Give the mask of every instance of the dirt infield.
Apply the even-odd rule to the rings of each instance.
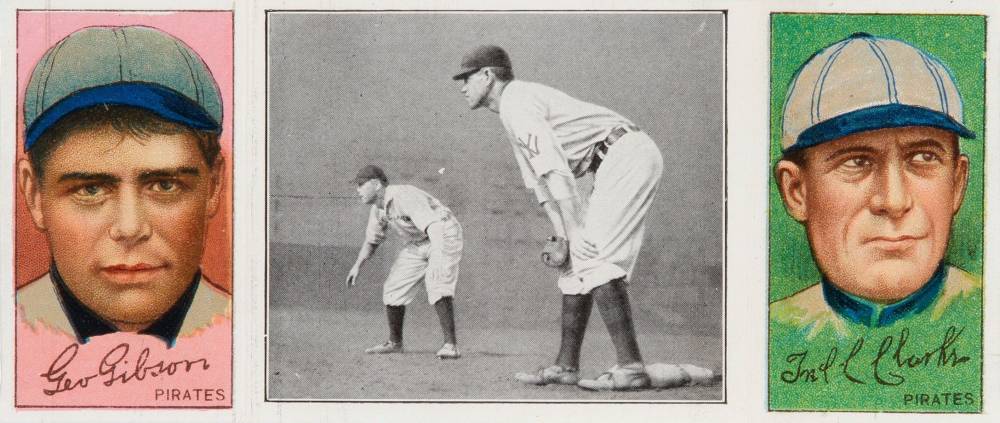
[[[460,400],[567,400],[578,401],[631,400],[721,400],[723,385],[622,393],[595,393],[568,386],[525,387],[512,379],[513,374],[551,363],[559,340],[558,314],[559,294],[552,281],[542,283],[544,268],[515,265],[521,259],[487,265],[488,258],[472,254],[465,257],[456,302],[458,336],[464,357],[454,361],[439,361],[433,357],[442,339],[432,306],[418,299],[407,309],[404,354],[374,356],[363,354],[363,349],[384,341],[387,330],[380,298],[381,283],[395,253],[395,245],[385,245],[362,274],[361,285],[348,291],[341,282],[356,252],[347,248],[315,247],[291,244],[271,244],[271,284],[282,289],[270,293],[268,349],[268,397],[272,399],[387,400],[447,399]],[[671,294],[670,286],[643,279],[631,287],[638,336],[647,362],[695,363],[721,373],[723,356],[718,301],[693,309]],[[593,312],[581,362],[584,376],[595,376],[614,362],[614,351],[599,315]],[[498,267],[503,265],[506,278],[499,278]]]

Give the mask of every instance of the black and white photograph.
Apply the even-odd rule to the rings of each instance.
[[[465,401],[508,402],[677,402],[720,403],[726,401],[725,283],[726,13],[721,11],[449,12],[268,11],[266,18],[266,90],[267,243],[265,400],[306,402]]]

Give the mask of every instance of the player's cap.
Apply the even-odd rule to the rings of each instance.
[[[360,185],[372,179],[379,179],[383,184],[387,186],[388,180],[383,170],[379,167],[374,165],[367,165],[361,169],[353,180],[354,184]]]
[[[494,67],[513,68],[509,57],[503,49],[494,45],[484,45],[476,48],[464,56],[461,63],[461,69],[459,73],[453,76],[453,80],[463,80],[469,75],[485,67]]]
[[[181,41],[157,29],[139,26],[121,27],[90,27],[74,32],[51,47],[37,63],[30,78],[24,98],[25,150],[29,150],[44,133],[63,117],[75,111],[98,105],[116,105],[143,108],[166,120],[198,130],[220,131],[222,119],[221,96],[210,71],[198,55]]]
[[[806,148],[856,133],[878,129],[911,126],[927,126],[947,130],[965,138],[975,138],[975,134],[963,125],[962,100],[951,73],[940,61],[923,51],[902,41],[873,36],[865,33],[857,33],[816,53],[800,68],[790,84],[783,111],[781,147],[785,153]]]

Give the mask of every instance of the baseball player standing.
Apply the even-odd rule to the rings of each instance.
[[[389,341],[364,351],[370,354],[398,353],[403,351],[403,325],[406,305],[415,299],[423,282],[429,301],[435,307],[444,337],[444,345],[435,353],[438,359],[456,359],[460,357],[455,331],[453,301],[463,245],[462,227],[449,209],[428,193],[409,185],[389,185],[387,177],[380,167],[369,165],[361,169],[354,180],[362,203],[371,205],[364,243],[355,262],[346,279],[348,288],[356,283],[361,267],[371,256],[385,238],[385,230],[388,225],[408,241],[397,257],[384,284],[383,293],[390,333]]]
[[[581,101],[548,86],[514,79],[510,59],[504,50],[496,46],[480,46],[462,58],[461,71],[452,78],[463,81],[461,91],[472,110],[482,107],[500,115],[526,186],[533,191],[552,223],[556,236],[568,240],[571,260],[563,268],[557,284],[562,292],[561,346],[554,364],[535,373],[519,373],[514,378],[528,384],[575,384],[590,390],[626,390],[647,388],[650,384],[635,336],[627,290],[627,281],[633,270],[643,239],[645,217],[653,200],[663,167],[661,154],[653,141],[629,120],[606,108]],[[579,354],[593,302],[596,302],[616,350],[617,364],[595,379],[579,379]],[[589,172],[595,172],[594,188],[589,198],[588,210],[584,210],[575,179]]]

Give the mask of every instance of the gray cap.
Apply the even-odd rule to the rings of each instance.
[[[903,41],[861,33],[856,33],[817,52],[798,71],[790,85],[782,116],[782,146],[784,153],[799,150],[861,132],[885,128],[912,126],[928,126],[947,130],[965,138],[974,138],[975,134],[964,125],[962,100],[955,81],[950,71],[941,61],[922,50]]]
[[[379,167],[374,165],[368,165],[359,170],[357,176],[353,180],[354,184],[360,185],[372,179],[378,179],[385,185],[389,182],[383,170]]]
[[[43,133],[64,116],[77,110],[99,105],[121,105],[143,108],[166,120],[184,125],[197,130],[220,130],[222,119],[222,105],[220,92],[211,73],[203,61],[191,48],[172,36],[154,28],[138,26],[121,27],[90,27],[74,32],[51,47],[34,67],[24,98],[25,150],[29,150]]]
[[[475,72],[485,67],[494,67],[513,68],[509,57],[503,49],[494,45],[483,45],[466,54],[461,63],[461,69],[459,73],[453,76],[453,80],[463,80],[470,74]]]

